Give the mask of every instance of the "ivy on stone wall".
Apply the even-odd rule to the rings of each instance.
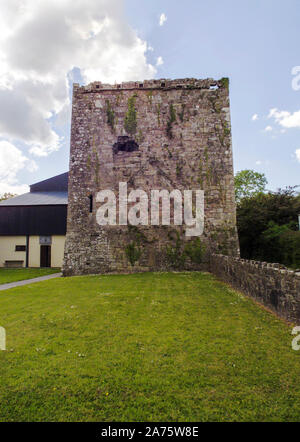
[[[176,120],[176,112],[173,103],[171,103],[169,109],[169,118],[167,122],[166,135],[167,133],[168,138],[172,139],[173,138],[172,127],[173,124]]]
[[[135,107],[136,95],[135,93],[133,96],[128,99],[128,109],[125,115],[124,126],[125,129],[128,134],[133,135],[136,133],[137,127],[137,112]]]
[[[132,266],[134,266],[135,262],[139,260],[141,255],[141,249],[138,247],[137,246],[135,242],[131,242],[125,247],[125,251],[127,258]]]
[[[219,81],[219,82],[221,85],[223,87],[227,89],[229,89],[229,78],[227,77],[222,77]]]
[[[115,114],[111,106],[111,104],[109,100],[106,100],[106,110],[107,120],[107,124],[111,127],[112,131],[114,131],[115,121]]]

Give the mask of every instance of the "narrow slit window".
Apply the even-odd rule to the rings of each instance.
[[[93,194],[89,195],[89,212],[92,213],[93,211],[93,195],[91,195]]]

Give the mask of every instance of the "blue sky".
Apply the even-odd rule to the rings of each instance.
[[[2,31],[0,58],[4,81],[0,85],[0,99],[3,92],[5,107],[0,113],[0,190],[24,190],[25,185],[68,170],[70,118],[70,88],[73,80],[110,82],[133,79],[155,78],[212,77],[217,79],[224,76],[230,77],[230,89],[234,166],[236,171],[247,168],[266,173],[269,189],[300,184],[300,82],[292,72],[300,63],[300,0],[217,0],[213,2],[194,0],[179,2],[165,0],[78,0],[76,6],[69,0],[45,0],[40,7],[31,0],[26,0],[27,8],[16,8],[20,0],[1,1],[1,6],[8,32]],[[292,79],[299,89],[292,87]]]

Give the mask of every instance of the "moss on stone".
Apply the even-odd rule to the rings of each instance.
[[[137,127],[137,112],[135,107],[136,95],[137,94],[133,94],[128,100],[128,109],[125,115],[124,126],[124,127],[126,131],[129,135],[133,135],[136,133]]]
[[[166,135],[167,133],[168,138],[172,139],[173,138],[172,127],[173,124],[176,120],[176,112],[173,103],[171,103],[169,107],[169,118],[167,122]]]
[[[159,127],[160,125],[160,117],[161,109],[161,105],[162,104],[158,103],[156,109],[157,117],[157,121]]]
[[[184,114],[185,108],[185,104],[183,103],[181,108],[181,112],[179,114],[180,121],[183,122],[184,120]]]
[[[130,242],[125,248],[125,253],[132,267],[133,265],[134,267],[135,262],[139,260],[141,256],[141,249],[138,247],[137,246],[135,242]]]
[[[106,100],[106,108],[107,124],[111,127],[112,131],[114,131],[115,119],[115,114],[111,106],[111,104],[109,100]]]
[[[152,105],[153,95],[153,91],[151,90],[147,92],[147,95],[148,101],[151,107]]]
[[[228,89],[229,89],[229,78],[227,77],[222,77],[219,81],[219,82],[221,85],[221,87]]]

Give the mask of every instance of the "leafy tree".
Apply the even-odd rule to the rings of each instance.
[[[265,174],[246,169],[239,172],[235,175],[235,187],[236,201],[240,202],[242,198],[249,197],[261,193],[265,192],[266,188],[267,180]]]
[[[284,225],[280,226],[270,221],[268,229],[263,232],[260,239],[260,245],[263,259],[272,262],[279,262],[291,267],[300,267],[300,232],[291,229],[292,225]]]
[[[0,201],[6,200],[13,197],[18,196],[15,194],[13,194],[9,192],[5,192],[4,194],[0,195]]]
[[[298,214],[300,214],[300,195],[296,195],[296,186],[283,189],[279,189],[277,192],[259,193],[250,197],[245,197],[238,203],[237,210],[237,221],[241,253],[242,258],[263,260],[273,262],[280,262],[286,265],[291,265],[291,260],[287,258],[287,248],[290,247],[290,253],[295,255],[294,263],[295,262],[297,253],[293,251],[298,243]],[[286,239],[286,245],[283,243]]]

